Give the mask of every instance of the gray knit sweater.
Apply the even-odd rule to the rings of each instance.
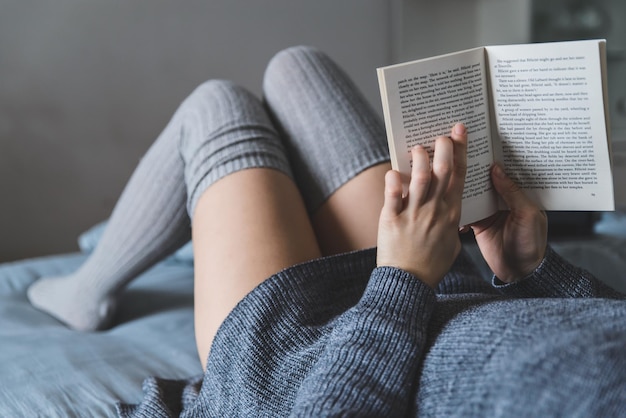
[[[391,267],[375,268],[375,249],[320,259],[289,268],[266,280],[238,304],[225,321],[215,338],[204,376],[184,382],[150,378],[144,382],[145,399],[138,405],[117,405],[121,417],[214,417],[347,416],[370,417],[428,416],[582,416],[618,416],[626,411],[626,303],[624,297],[596,280],[588,273],[569,264],[549,248],[545,259],[535,272],[518,283],[507,285],[494,278],[491,286],[479,278],[473,265],[462,254],[435,292],[406,272]]]

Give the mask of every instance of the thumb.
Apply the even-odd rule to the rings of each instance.
[[[520,188],[505,172],[499,164],[495,164],[492,170],[492,181],[495,188],[510,209],[520,209],[529,206],[533,206],[533,204]]]

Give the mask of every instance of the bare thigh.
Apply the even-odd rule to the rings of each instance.
[[[273,274],[289,266],[319,257],[321,253],[310,221],[298,190],[292,180],[283,173],[270,169],[259,168],[240,171],[223,178],[208,188],[200,198],[194,213],[192,226],[195,266],[194,310],[197,347],[201,362],[205,366],[213,339],[221,323],[240,300],[256,286]]]
[[[365,170],[337,189],[327,200],[312,216],[312,222],[323,254],[328,255],[367,248],[375,246],[377,241],[378,221],[384,198],[384,177],[386,172],[391,169],[390,162],[376,165]]]

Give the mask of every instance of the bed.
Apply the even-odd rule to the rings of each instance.
[[[31,307],[25,296],[26,288],[41,276],[66,274],[77,268],[95,246],[104,226],[99,224],[79,236],[80,252],[26,260],[0,265],[0,402],[0,417],[116,417],[115,402],[136,403],[142,398],[142,381],[149,376],[178,379],[200,376],[202,372],[197,356],[193,332],[193,258],[189,244],[142,275],[127,288],[120,302],[114,325],[108,332],[84,333],[71,331],[55,320]],[[626,216],[606,213],[595,227],[595,233],[591,236],[555,240],[552,245],[569,260],[593,272],[600,279],[617,289],[626,292],[626,232]],[[479,264],[486,278],[490,275],[475,246],[467,243],[466,248]]]
[[[144,273],[128,287],[121,300],[114,327],[105,332],[85,333],[71,331],[51,317],[32,308],[25,296],[26,288],[41,276],[64,274],[73,271],[82,263],[97,241],[103,225],[97,225],[79,238],[81,252],[26,260],[0,265],[0,403],[0,417],[114,417],[116,401],[135,403],[142,399],[142,381],[149,375],[178,379],[201,375],[202,371],[196,352],[193,330],[193,269],[190,247],[186,246],[169,258]]]

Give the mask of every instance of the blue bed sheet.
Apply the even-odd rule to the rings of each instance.
[[[141,381],[150,376],[178,379],[201,375],[202,371],[196,351],[193,330],[193,268],[191,263],[172,259],[157,265],[134,281],[123,294],[113,328],[105,332],[85,333],[72,331],[51,317],[33,308],[25,297],[27,287],[41,276],[64,274],[75,270],[86,257],[84,253],[78,253],[22,261],[0,265],[0,417],[102,417],[115,416],[115,402],[137,403],[142,399]]]

